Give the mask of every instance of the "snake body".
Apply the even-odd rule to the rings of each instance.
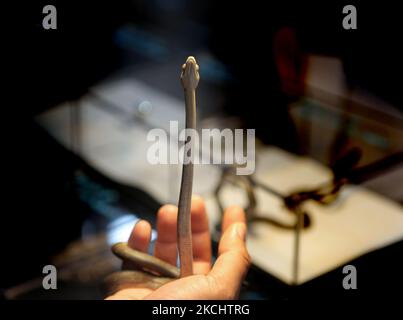
[[[200,78],[198,72],[199,68],[194,57],[189,56],[182,66],[181,81],[184,91],[186,118],[186,137],[185,148],[181,184],[178,207],[177,234],[177,239],[180,262],[180,269],[156,257],[131,248],[124,242],[117,243],[112,246],[112,251],[115,255],[123,260],[123,270],[111,274],[105,278],[104,284],[105,294],[110,295],[121,289],[128,288],[132,288],[137,286],[155,289],[172,280],[181,277],[185,277],[193,274],[193,260],[191,226],[191,202],[193,179],[193,160],[187,161],[188,152],[194,152],[194,141],[191,139],[189,129],[196,129],[196,89]]]
[[[177,237],[180,262],[180,276],[185,277],[193,274],[193,257],[192,248],[191,225],[191,213],[190,215],[193,178],[193,162],[191,157],[189,162],[185,160],[187,156],[187,151],[194,152],[194,143],[189,130],[196,130],[196,95],[195,91],[199,81],[198,65],[193,57],[188,57],[187,61],[182,67],[181,81],[184,91],[186,114],[186,133],[187,141],[185,142],[183,167],[180,194],[178,208]]]

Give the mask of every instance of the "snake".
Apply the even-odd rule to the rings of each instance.
[[[177,233],[177,239],[180,267],[180,269],[156,257],[130,247],[127,242],[120,242],[113,245],[111,249],[114,254],[119,258],[123,260],[122,270],[108,275],[104,280],[104,290],[106,295],[111,295],[122,289],[139,287],[143,288],[156,289],[165,284],[173,280],[193,275],[193,259],[192,244],[191,221],[191,203],[193,180],[193,167],[192,154],[194,151],[194,139],[191,138],[192,130],[196,130],[196,89],[200,80],[198,64],[193,56],[189,56],[186,61],[182,66],[180,78],[184,90],[185,110],[186,117],[185,128],[186,140],[184,146],[182,173],[178,206]]]

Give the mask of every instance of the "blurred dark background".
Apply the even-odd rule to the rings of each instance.
[[[145,192],[124,186],[108,179],[56,142],[34,120],[37,115],[65,101],[74,101],[85,95],[90,87],[120,70],[128,70],[153,88],[181,98],[180,88],[170,79],[177,74],[177,67],[189,53],[202,52],[206,54],[205,71],[200,93],[208,107],[201,111],[203,117],[218,115],[237,116],[245,128],[256,128],[257,137],[265,144],[274,145],[297,154],[311,156],[328,165],[352,144],[343,130],[324,151],[309,147],[301,137],[298,121],[293,120],[290,106],[309,93],[321,95],[321,90],[311,93],[306,83],[309,54],[333,57],[341,62],[346,91],[358,88],[375,96],[394,109],[385,113],[382,107],[365,109],[348,101],[342,104],[350,113],[357,109],[366,116],[380,119],[397,130],[402,130],[402,118],[392,116],[403,111],[403,103],[400,86],[403,68],[401,40],[402,24],[397,3],[287,1],[260,2],[157,0],[90,1],[53,1],[28,1],[22,4],[19,27],[11,31],[13,58],[7,62],[13,70],[13,80],[8,81],[6,90],[14,96],[3,104],[3,200],[1,218],[2,231],[0,287],[4,289],[17,285],[41,275],[41,268],[65,248],[68,243],[81,237],[85,220],[92,219],[99,230],[103,230],[110,219],[95,209],[79,192],[83,188],[91,194],[101,191],[116,190],[120,195],[117,206],[152,216],[160,203]],[[393,271],[401,270],[402,263],[396,260],[396,250],[402,250],[401,245],[394,251],[390,248],[363,258],[357,262],[371,265],[366,276],[373,285],[367,292],[386,287],[385,282],[394,282]],[[251,284],[260,283],[248,297],[287,297],[302,290],[287,291],[287,287],[258,270],[252,269],[250,279]],[[358,30],[344,30],[341,25],[343,4],[355,4],[358,12]],[[43,8],[48,3],[57,7],[57,30],[42,29]],[[370,163],[398,151],[402,144],[393,142],[383,149],[365,153],[364,162]],[[98,298],[91,286],[87,289],[66,287],[64,298]],[[305,286],[307,292],[316,293],[339,280],[331,274]],[[80,184],[80,174],[85,176],[87,183]]]

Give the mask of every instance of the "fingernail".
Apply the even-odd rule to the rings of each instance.
[[[238,237],[244,241],[245,241],[246,235],[246,225],[243,223],[236,223],[235,226],[235,230],[237,234]]]

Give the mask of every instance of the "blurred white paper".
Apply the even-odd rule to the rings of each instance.
[[[311,215],[312,225],[302,232],[301,240],[298,284],[303,283],[334,269],[364,254],[403,239],[403,210],[400,205],[377,194],[357,186],[346,186],[341,193],[338,200],[328,206],[323,206],[311,201],[305,203],[304,208]],[[303,189],[317,186],[331,179],[330,170],[313,160],[297,157],[275,148],[268,148],[263,152],[259,153],[258,161],[259,165],[255,177],[259,181],[284,194]],[[249,227],[248,248],[254,264],[285,282],[289,284],[293,283],[293,271],[294,235],[293,231],[258,222],[253,224]],[[258,189],[257,193],[258,212],[289,223],[294,220],[278,198]],[[234,192],[222,190],[222,201],[226,204],[233,203]],[[216,211],[217,207],[214,199],[210,198],[208,204],[209,210]]]
[[[154,89],[137,80],[124,78],[98,85],[90,90],[113,106],[109,111],[103,102],[90,95],[84,97],[74,104],[62,104],[38,116],[37,121],[52,136],[68,149],[72,151],[72,122],[74,118],[71,112],[71,108],[77,108],[80,115],[80,123],[76,124],[79,134],[79,149],[77,153],[94,168],[118,182],[138,187],[149,193],[162,203],[177,203],[179,194],[181,165],[152,165],[147,160],[147,150],[154,143],[147,140],[148,130],[152,128],[160,128],[169,131],[169,121],[179,121],[179,131],[184,128],[185,113],[184,102]],[[219,178],[219,171],[217,167],[208,165],[200,165],[195,167],[195,178],[194,193],[205,194],[214,187]],[[143,123],[134,117],[138,114],[138,105],[145,101],[152,106]]]

